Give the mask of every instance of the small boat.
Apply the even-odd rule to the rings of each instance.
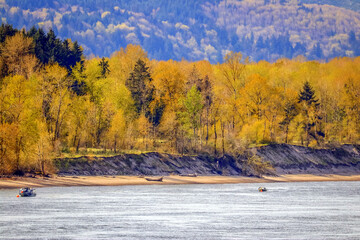
[[[19,195],[17,196],[26,197],[34,197],[36,196],[36,192],[35,189],[27,187],[23,187],[25,188],[21,188],[19,191]]]
[[[268,190],[264,187],[259,187],[258,190],[260,192],[264,192]]]
[[[152,178],[146,177],[145,179],[148,181],[157,181],[162,182],[163,181],[163,177],[157,178]]]

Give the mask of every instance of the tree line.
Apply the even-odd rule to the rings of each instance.
[[[113,53],[110,58],[100,58],[84,59],[80,45],[77,51],[70,40],[58,40],[55,49],[43,46],[51,46],[52,33],[39,34],[39,30],[11,32],[1,27],[0,32],[2,37],[0,63],[2,75],[0,79],[0,175],[36,171],[44,173],[54,170],[52,160],[67,153],[84,154],[97,150],[114,154],[132,151],[154,151],[178,154],[198,154],[205,153],[217,156],[240,153],[245,149],[252,146],[275,143],[285,143],[316,147],[324,147],[347,143],[355,144],[359,142],[360,100],[360,58],[336,58],[326,63],[307,61],[302,56],[295,59],[279,59],[274,64],[265,61],[251,62],[239,52],[229,52],[224,59],[224,63],[215,65],[205,61],[194,62],[169,60],[165,61],[151,60],[140,46],[130,45]],[[41,45],[37,43],[39,35],[46,37]],[[65,49],[70,49],[67,54],[59,53]]]

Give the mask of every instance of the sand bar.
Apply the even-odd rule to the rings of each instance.
[[[223,184],[246,183],[256,183],[279,182],[303,182],[326,181],[360,181],[360,175],[352,175],[348,176],[338,175],[321,175],[300,174],[296,175],[282,175],[277,177],[269,176],[265,176],[262,178],[249,177],[231,176],[199,176],[195,177],[173,176],[164,176],[163,182],[147,181],[144,177],[134,176],[80,176],[72,177],[72,176],[45,178],[40,177],[32,178],[18,177],[3,179],[5,178],[0,179],[0,188],[20,188],[26,186],[37,188],[42,187],[67,186],[109,186],[132,185],[142,185],[165,184]]]

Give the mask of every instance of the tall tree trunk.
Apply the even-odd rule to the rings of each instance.
[[[285,143],[288,144],[288,136],[289,126],[290,125],[286,124],[285,135],[286,133],[285,138]]]
[[[200,151],[202,151],[202,134],[203,136],[202,132],[203,128],[202,127],[202,120],[201,113],[199,119],[200,117],[200,122],[199,126],[200,124],[200,130],[199,128],[200,132],[199,130],[200,134]]]
[[[222,156],[226,155],[225,154],[225,124],[221,119],[220,122],[221,120],[221,124],[222,140]]]
[[[216,125],[216,121],[214,118],[214,155],[217,156],[217,130]]]
[[[270,137],[272,142],[276,142],[276,128],[274,127],[275,123],[274,125],[275,119],[277,117],[273,116],[271,119],[270,128]]]
[[[152,142],[153,149],[156,143],[156,134],[157,136],[156,132],[156,128],[153,124],[152,128],[153,132],[152,130],[153,133]]]
[[[80,143],[80,136],[77,142],[76,149],[76,153],[80,152],[79,151]]]
[[[178,140],[177,142],[178,136],[178,132],[177,128],[175,128],[175,132],[174,141],[173,140],[174,147],[177,152],[180,152],[178,146]]]
[[[146,152],[148,148],[148,144],[147,141],[148,143],[147,137],[147,133],[144,137],[145,141],[145,150]]]
[[[309,123],[307,123],[306,126],[306,147],[310,146],[309,145]]]
[[[96,135],[96,147],[99,147],[101,140],[100,136],[101,134],[101,122],[102,114],[102,110],[100,110],[98,124],[97,122]]]
[[[346,133],[347,137],[346,136],[347,143],[350,143],[350,139],[349,124],[349,120],[347,117],[346,124],[346,129],[347,135]]]
[[[41,170],[43,177],[46,173],[45,172],[45,159],[44,161],[43,157],[41,157]]]
[[[263,142],[265,140],[266,132],[266,119],[264,119],[264,125],[263,138],[262,136]]]
[[[301,144],[303,147],[304,143],[303,134],[301,134]]]
[[[75,147],[77,142],[78,128],[78,124],[75,131],[75,135],[73,141],[72,146]]]
[[[208,145],[209,133],[209,107],[207,107],[206,120],[206,146]]]
[[[232,118],[232,127],[234,131],[235,128],[235,116],[236,110],[234,106],[234,114]]]
[[[5,151],[3,144],[3,139],[0,138],[0,176],[4,175],[5,171],[5,161],[4,157],[6,153],[6,149]]]
[[[183,131],[181,131],[181,144],[182,142],[181,146],[182,144],[181,149],[181,155],[184,155],[184,144],[185,144],[184,140]]]
[[[194,145],[193,144],[194,152],[196,152],[196,129],[194,126],[193,131]]]
[[[306,114],[306,145],[308,148],[309,144],[309,128],[310,122],[309,117],[310,119],[309,114],[307,109]]]
[[[20,155],[21,149],[22,137],[20,137],[20,138],[16,140],[15,145],[15,156],[16,162],[15,160],[16,166],[16,171],[20,172]]]
[[[60,102],[57,110],[57,114],[56,118],[55,127],[53,139],[53,146],[55,146],[55,141],[58,139],[59,135],[59,129],[60,113],[62,104],[62,100],[60,98]]]

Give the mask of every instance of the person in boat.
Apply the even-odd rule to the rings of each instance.
[[[19,191],[19,195],[23,197],[33,196],[37,196],[36,195],[35,189],[27,187],[23,187],[25,188],[21,188]]]
[[[30,192],[30,191],[29,187],[25,187],[20,189],[20,193],[25,193]]]

